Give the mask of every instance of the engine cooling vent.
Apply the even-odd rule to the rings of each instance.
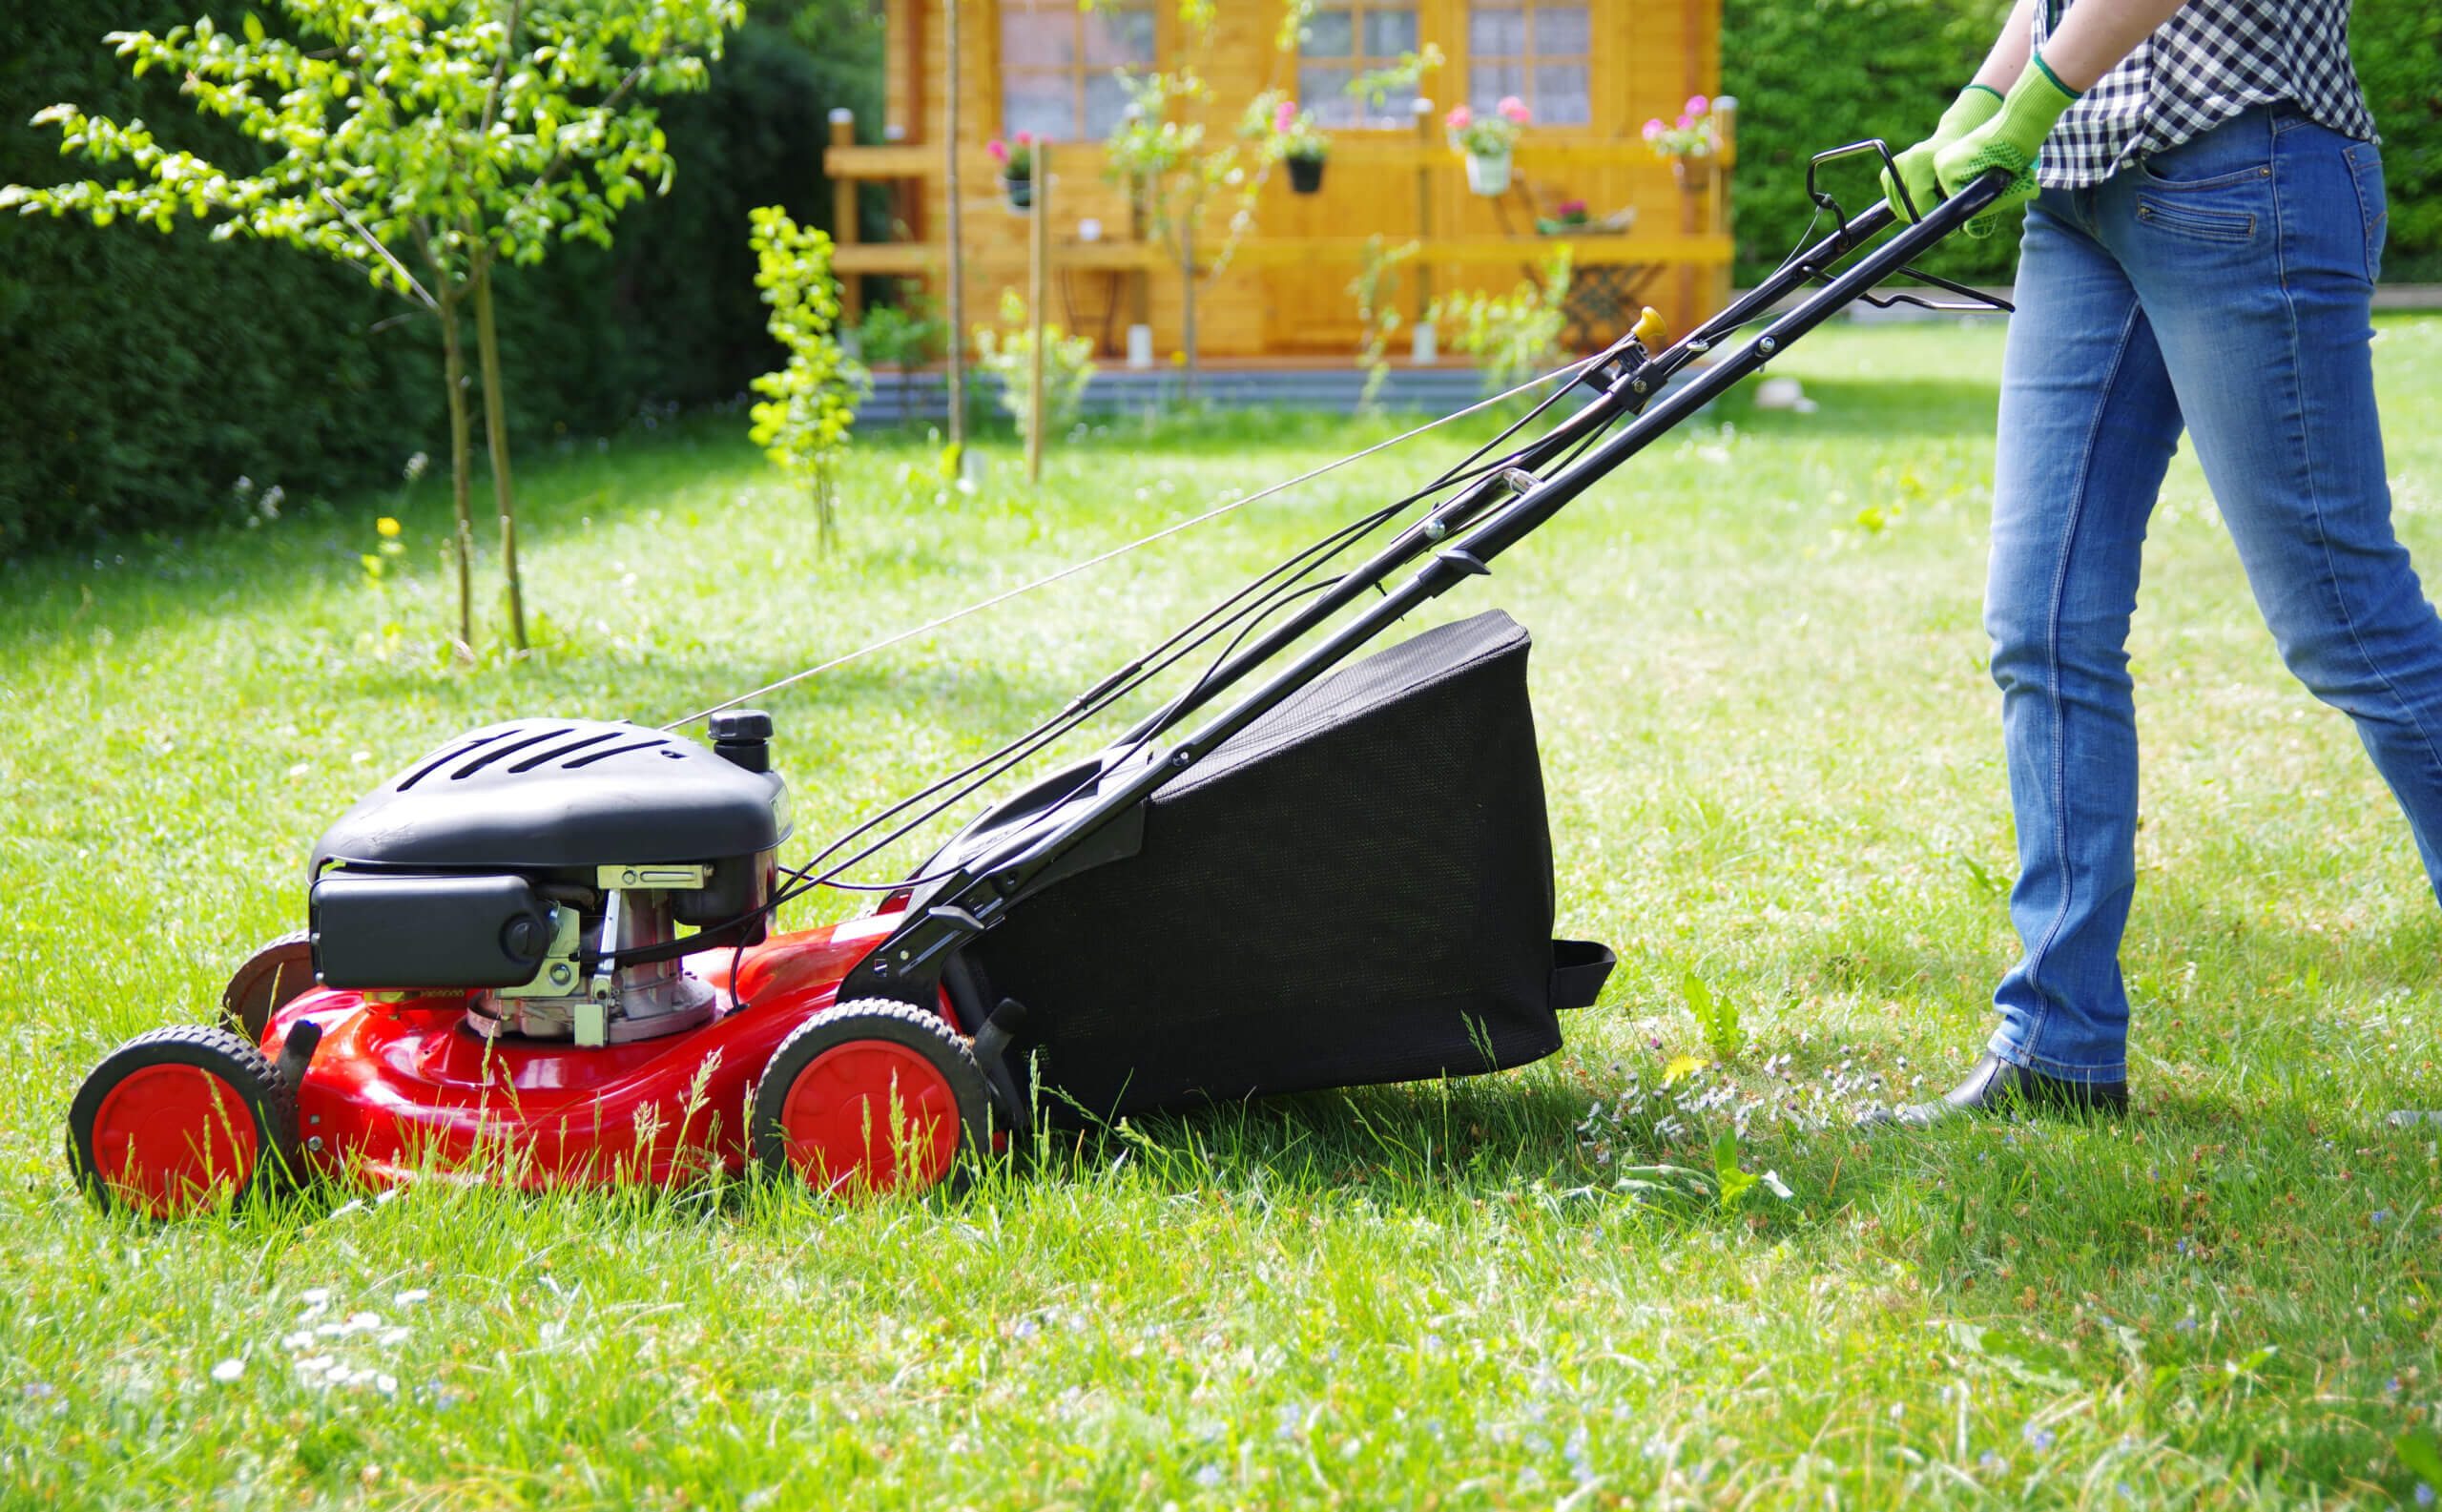
[[[700,863],[761,854],[777,846],[791,831],[785,786],[776,773],[749,771],[692,740],[631,723],[526,719],[477,730],[442,745],[361,801],[321,838],[316,866],[338,860],[359,866],[521,869],[662,862]]]

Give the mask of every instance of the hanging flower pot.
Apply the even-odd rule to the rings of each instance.
[[[1527,107],[1515,96],[1501,98],[1494,112],[1480,118],[1465,103],[1453,108],[1443,119],[1450,145],[1464,157],[1469,189],[1480,197],[1496,197],[1506,193],[1511,181],[1511,151],[1531,117]]]
[[[1271,146],[1287,167],[1293,192],[1303,196],[1318,193],[1331,138],[1293,99],[1280,98],[1273,103],[1269,124],[1273,138]],[[1257,107],[1272,95],[1258,96]]]
[[[1033,201],[1032,166],[1034,138],[1030,133],[1020,132],[1012,145],[996,137],[986,143],[986,152],[1001,168],[1001,182],[1009,206],[1014,211],[1024,213],[1029,210]]]

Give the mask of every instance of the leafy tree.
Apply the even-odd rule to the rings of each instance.
[[[1028,304],[1014,289],[1004,289],[1001,303],[1002,329],[979,324],[974,334],[982,367],[1001,378],[1000,404],[1012,417],[1019,437],[1029,435],[1032,402],[1029,381],[1036,342]],[[1061,322],[1046,321],[1043,329],[1045,400],[1045,429],[1054,435],[1073,422],[1096,366],[1091,358],[1095,343],[1091,337],[1070,334]]]
[[[1206,125],[1178,115],[1210,106],[1215,95],[1192,61],[1209,53],[1217,10],[1214,0],[1177,0],[1183,60],[1176,67],[1149,73],[1121,70],[1117,76],[1131,97],[1129,111],[1106,142],[1106,176],[1126,186],[1150,235],[1177,263],[1182,277],[1182,343],[1188,399],[1195,398],[1199,349],[1198,295],[1225,273],[1241,240],[1254,228],[1253,209],[1264,181],[1283,155],[1282,137],[1269,126],[1283,95],[1276,83],[1296,54],[1300,26],[1313,10],[1311,0],[1292,0],[1274,37],[1271,83],[1245,108],[1238,133],[1254,143],[1251,174],[1234,145],[1207,146]],[[1210,260],[1199,255],[1198,238],[1215,198],[1231,200],[1227,238]]]
[[[752,387],[766,400],[752,406],[751,439],[815,500],[821,537],[828,540],[835,514],[831,467],[848,444],[856,404],[869,382],[863,367],[843,354],[832,332],[840,312],[837,284],[831,273],[833,239],[817,228],[801,228],[778,206],[752,210],[750,241],[759,262],[755,281],[771,310],[767,328],[789,353],[784,368],[754,378]]]
[[[135,167],[140,177],[0,190],[0,208],[148,223],[168,232],[181,216],[212,223],[216,238],[245,236],[283,241],[354,264],[440,319],[451,434],[462,640],[471,641],[470,425],[466,407],[461,315],[473,306],[513,645],[527,644],[491,277],[498,262],[539,263],[555,241],[581,238],[607,245],[615,215],[651,189],[666,191],[672,168],[665,139],[644,96],[702,88],[728,33],[744,16],[737,0],[282,0],[281,35],[250,11],[235,35],[206,17],[160,34],[124,31],[107,36],[136,75],[157,67],[177,76],[199,112],[224,118],[270,152],[261,169],[237,172],[160,144],[141,119],[121,123],[60,103],[34,117],[62,131],[62,152]]]

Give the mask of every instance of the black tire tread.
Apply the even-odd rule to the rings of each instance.
[[[177,1025],[146,1031],[127,1040],[104,1057],[80,1086],[71,1104],[66,1141],[69,1169],[90,1198],[106,1211],[112,1206],[108,1186],[90,1160],[91,1126],[108,1090],[126,1075],[152,1064],[196,1065],[221,1076],[256,1113],[259,1155],[247,1187],[259,1191],[301,1170],[297,1095],[257,1046],[224,1025]],[[145,1052],[168,1046],[187,1053],[154,1056]]]

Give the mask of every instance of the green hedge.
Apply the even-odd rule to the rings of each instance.
[[[1979,64],[2009,8],[2005,0],[1725,0],[1723,90],[1741,101],[1734,223],[1740,254],[1734,277],[1748,284],[1767,274],[1803,236],[1811,211],[1802,190],[1806,161],[1825,147],[1876,135],[1900,148],[1921,137]],[[2358,0],[2351,34],[2358,69],[2382,134],[2392,217],[2385,276],[2391,280],[2442,280],[2442,9],[2430,0]],[[1935,271],[1980,281],[2007,281],[2013,275],[2017,239],[2014,230],[1977,243],[1956,238],[1928,264]],[[1849,168],[1838,193],[1862,204],[1879,196],[1866,168]]]
[[[174,233],[0,216],[0,349],[8,352],[10,404],[0,406],[0,554],[130,530],[175,531],[238,517],[237,478],[281,487],[292,501],[391,478],[417,449],[445,458],[437,332],[429,320],[346,270],[284,247],[214,242],[190,222]],[[778,357],[765,335],[745,239],[747,208],[774,201],[828,229],[831,197],[817,172],[829,107],[848,104],[866,122],[880,117],[877,30],[865,0],[761,6],[703,94],[662,101],[661,116],[679,167],[672,193],[624,215],[615,249],[566,246],[541,268],[505,271],[500,302],[512,435],[522,445],[610,431],[655,402],[693,404],[733,397]],[[62,98],[151,122],[167,141],[245,163],[251,146],[194,112],[168,79],[133,80],[99,39],[108,30],[166,27],[227,6],[205,0],[114,0],[110,6],[0,7],[0,182],[54,182],[93,170],[57,153],[57,131],[29,126],[32,113]]]

